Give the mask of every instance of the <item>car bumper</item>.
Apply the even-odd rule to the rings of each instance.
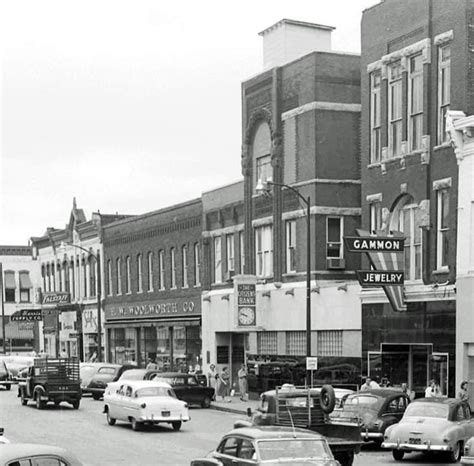
[[[83,390],[83,393],[88,393],[92,394],[103,395],[105,391],[105,386],[104,388],[92,387],[88,387],[81,390]]]
[[[138,419],[142,422],[156,423],[167,422],[175,422],[179,421],[186,422],[190,420],[190,416],[182,416],[184,415],[176,416],[167,416],[165,417],[161,416],[149,415],[147,416],[143,416]]]
[[[443,452],[452,451],[453,447],[450,445],[443,445],[421,444],[400,443],[390,442],[383,442],[381,447],[394,450],[413,451],[439,451]]]
[[[470,465],[474,465],[474,456],[462,456],[460,462],[461,464]]]
[[[361,432],[361,439],[365,441],[376,440],[382,440],[383,438],[383,433],[378,432],[374,432],[364,431],[366,432]]]

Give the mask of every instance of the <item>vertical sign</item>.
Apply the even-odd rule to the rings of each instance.
[[[236,297],[235,301],[236,313],[236,323],[238,327],[251,327],[256,325],[256,276],[240,275],[238,276],[234,276],[234,292]]]

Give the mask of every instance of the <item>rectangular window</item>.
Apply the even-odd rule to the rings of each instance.
[[[164,251],[160,249],[159,254],[159,289],[164,291],[165,287],[165,262]]]
[[[214,283],[222,283],[222,258],[221,241],[221,237],[218,236],[214,238]]]
[[[438,48],[438,137],[438,144],[441,144],[449,140],[446,130],[446,114],[450,107],[450,92],[451,70],[451,60],[450,56],[451,48],[449,44]]]
[[[153,261],[153,252],[148,252],[147,259],[148,279],[148,291],[153,291],[153,280],[154,276]]]
[[[240,268],[240,273],[243,274],[245,269],[245,255],[244,236],[244,232],[240,230],[239,235],[239,240]]]
[[[226,269],[228,272],[233,271],[235,270],[234,259],[234,236],[233,234],[229,234],[227,235],[226,236]]]
[[[417,280],[422,278],[422,232],[420,226],[420,213],[418,205],[414,204],[407,204],[399,211],[399,231],[403,232],[405,237],[404,249],[405,259],[405,280]]]
[[[370,163],[375,163],[380,162],[381,154],[381,104],[380,95],[381,75],[380,71],[370,74],[370,83],[371,87],[370,94],[371,101],[370,102],[370,142],[371,146],[370,151]]]
[[[171,282],[171,289],[176,288],[176,265],[175,248],[171,248],[170,253],[170,262]]]
[[[388,106],[389,114],[389,129],[388,127],[389,152],[392,157],[399,156],[401,149],[402,127],[402,82],[401,63],[398,61],[389,66],[389,72]]]
[[[258,157],[256,161],[257,181],[262,181],[263,182],[268,180],[272,181],[272,177],[271,156],[269,155],[264,155],[266,156]]]
[[[380,230],[382,225],[382,220],[381,203],[379,202],[374,202],[369,205],[370,211],[370,231]]]
[[[183,246],[182,249],[182,287],[187,289],[188,285],[188,253],[187,246]]]
[[[19,273],[20,291],[20,302],[25,303],[29,303],[31,300],[31,290],[33,286],[30,279],[29,272],[27,271],[20,271]]]
[[[126,285],[125,290],[126,294],[130,294],[131,292],[131,260],[129,256],[127,256],[126,259]]]
[[[5,301],[5,302],[9,303],[13,303],[16,302],[16,289],[15,272],[11,271],[5,271],[4,274]]]
[[[326,223],[327,231],[327,258],[342,258],[343,256],[342,240],[343,232],[343,217],[327,217],[327,225]]]
[[[296,272],[296,220],[291,220],[286,222],[286,272],[291,273]]]
[[[271,277],[273,273],[273,250],[272,225],[266,225],[255,229],[256,241],[255,240],[256,252],[256,275],[259,277]]]
[[[107,262],[107,294],[108,296],[112,296],[113,292],[113,288],[112,271],[112,261],[109,259]]]
[[[317,355],[321,357],[326,356],[343,356],[343,330],[327,330],[325,331],[317,331]]]
[[[264,331],[262,332],[257,332],[257,350],[259,355],[274,355],[278,354],[277,349],[277,331]]]
[[[137,290],[139,293],[143,292],[143,274],[142,255],[140,254],[138,255],[137,256]]]
[[[96,296],[96,267],[97,263],[96,259],[92,256],[90,256],[89,261],[89,294],[92,298]]]
[[[306,331],[286,331],[286,355],[295,355],[302,356],[306,355]]]
[[[199,286],[200,284],[200,250],[199,243],[195,243],[194,246],[194,274],[195,286]]]
[[[442,189],[437,192],[437,269],[448,268],[449,237],[449,189]]]
[[[422,135],[423,129],[423,72],[422,55],[419,54],[409,59],[408,95],[409,134],[409,140],[410,150],[417,150],[421,148]]]

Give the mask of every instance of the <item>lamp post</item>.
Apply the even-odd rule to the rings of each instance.
[[[100,258],[100,256],[81,246],[75,244],[62,242],[60,246],[61,249],[65,250],[67,246],[71,246],[81,250],[87,253],[95,259],[97,266],[97,328],[97,342],[98,346],[97,351],[97,361],[100,362],[102,361],[102,333],[101,310],[101,297],[102,293]]]
[[[310,261],[311,257],[310,248],[311,237],[310,232],[311,232],[310,225],[310,197],[305,197],[296,189],[292,186],[267,180],[265,181],[259,179],[256,188],[256,192],[269,192],[270,186],[277,186],[286,188],[292,191],[303,201],[306,206],[307,234],[306,263],[306,341],[306,357],[311,357],[311,280],[311,265]],[[307,371],[306,376],[308,386],[311,380],[311,371]]]

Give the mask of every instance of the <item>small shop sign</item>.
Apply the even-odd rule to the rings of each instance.
[[[50,305],[69,304],[70,302],[70,293],[66,292],[44,292],[43,295],[42,304],[45,305]]]
[[[21,310],[14,312],[14,313],[11,317],[11,321],[21,321],[25,322],[40,321],[42,320],[42,313],[41,309],[35,310],[37,309],[29,309],[25,310]]]

